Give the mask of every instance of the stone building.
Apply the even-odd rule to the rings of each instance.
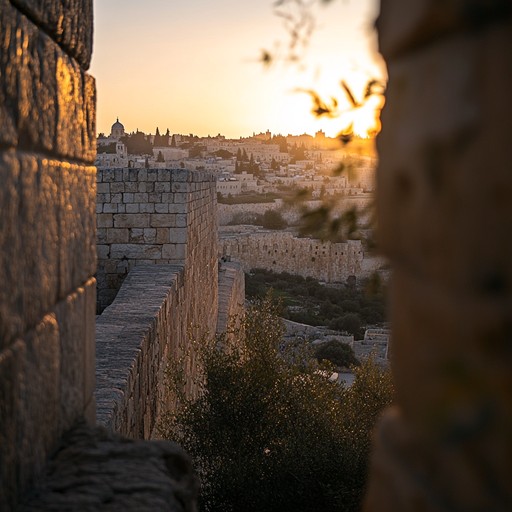
[[[116,122],[112,125],[111,129],[110,138],[112,139],[119,140],[123,137],[125,136],[125,131],[124,126],[123,124],[119,122],[119,118],[117,118]]]

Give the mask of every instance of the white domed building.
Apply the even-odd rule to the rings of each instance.
[[[119,121],[118,117],[116,121],[112,126],[111,129],[110,138],[113,139],[120,140],[125,134],[125,132],[123,124],[119,122]]]
[[[95,164],[98,168],[123,168],[128,166],[127,151],[127,147],[120,139],[125,136],[125,130],[123,124],[119,122],[118,117],[116,121],[112,126],[110,135],[106,137],[100,135],[97,139],[97,152]]]

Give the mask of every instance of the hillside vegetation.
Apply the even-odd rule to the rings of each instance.
[[[376,278],[365,280],[359,283],[349,279],[347,283],[335,287],[322,284],[310,277],[305,278],[287,273],[276,273],[262,269],[255,269],[246,275],[246,294],[248,298],[263,298],[269,290],[283,302],[283,317],[293,321],[315,326],[326,326],[332,329],[354,335],[355,339],[361,339],[364,335],[365,328],[370,325],[378,325],[385,322],[385,295],[382,283]]]

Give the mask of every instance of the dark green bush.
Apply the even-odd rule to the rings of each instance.
[[[370,361],[357,370],[356,381],[350,389],[327,381],[325,372],[318,372],[318,366],[296,352],[290,357],[286,350],[298,351],[296,343],[282,349],[282,327],[276,307],[265,301],[247,312],[235,344],[225,337],[203,344],[201,365],[204,370],[201,393],[196,400],[185,400],[177,414],[167,416],[162,425],[162,432],[166,438],[180,442],[191,455],[201,480],[201,508],[208,512],[283,512],[352,511],[359,510],[367,473],[371,431],[379,411],[391,401],[392,389],[389,376],[381,371]],[[178,372],[172,372],[173,382],[178,388],[182,382]]]
[[[338,367],[346,367],[357,366],[360,364],[354,353],[353,349],[347,344],[336,340],[332,340],[318,345],[315,350],[315,356],[318,361],[326,360]]]

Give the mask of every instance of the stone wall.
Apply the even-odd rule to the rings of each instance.
[[[55,449],[63,431],[84,417],[94,422],[94,347],[95,269],[96,265],[94,199],[96,189],[94,161],[95,151],[95,81],[87,72],[91,56],[92,28],[92,0],[30,2],[23,0],[0,0],[0,279],[2,283],[0,290],[0,510],[15,510],[18,499],[41,472],[49,453]]]
[[[186,267],[193,273],[195,280],[201,280],[204,273],[209,283],[211,268],[217,269],[216,210],[215,180],[209,173],[175,169],[103,169],[97,173],[98,192],[97,196],[98,310],[102,311],[114,298],[124,278],[131,269],[140,264],[165,264],[186,263]],[[212,294],[212,302],[217,301]]]
[[[511,349],[512,287],[512,180],[510,152],[510,127],[512,111],[512,1],[465,0],[440,2],[436,1],[382,0],[378,23],[380,48],[388,64],[389,80],[378,145],[380,160],[378,172],[378,216],[380,244],[390,258],[394,272],[391,299],[392,342],[391,357],[397,392],[396,407],[385,415],[378,428],[365,510],[374,511],[512,510],[512,353]]]
[[[215,320],[218,334],[227,330],[229,316],[241,316],[244,305],[244,275],[238,264],[226,263],[221,266],[219,277],[219,293],[218,316],[213,316],[217,311],[216,307],[210,311],[210,317],[203,317],[198,302],[213,289],[217,288],[217,272],[211,272],[211,282],[193,283],[183,265],[140,265],[132,269],[124,281],[114,301],[97,319],[97,386],[96,395],[98,423],[112,431],[134,439],[147,439],[158,435],[158,422],[162,412],[171,411],[176,407],[175,398],[169,387],[168,372],[175,371],[176,363],[182,367],[185,378],[183,392],[190,398],[197,392],[198,370],[196,347],[191,343],[192,339],[199,340],[216,334],[211,329]]]
[[[183,353],[187,339],[187,323],[181,320],[186,318],[186,299],[194,299],[186,296],[183,267],[166,265],[150,266],[135,267],[125,280],[115,300],[97,319],[97,388],[96,392],[97,422],[112,431],[134,439],[149,439],[154,434],[158,418],[163,407],[172,407],[166,392],[166,372],[170,358],[179,360]]]
[[[101,310],[120,291],[115,299],[98,318],[97,339],[98,381],[98,421],[112,430],[132,438],[148,438],[153,436],[162,408],[173,409],[172,397],[166,391],[165,373],[170,364],[184,364],[185,392],[189,397],[195,393],[196,371],[195,354],[190,340],[215,335],[219,304],[218,295],[217,226],[215,180],[210,174],[179,169],[109,169],[98,172],[98,296]]]
[[[255,268],[262,268],[278,272],[284,272],[313,278],[330,283],[337,282],[343,282],[351,275],[360,275],[363,256],[362,243],[358,240],[350,240],[344,243],[323,242],[307,238],[298,238],[288,232],[254,231],[244,234],[231,234],[224,231],[221,235],[219,245],[219,254],[225,259],[232,259],[241,263],[243,269],[247,272]]]
[[[220,264],[219,273],[219,311],[217,321],[217,327],[216,331],[218,334],[225,333],[229,330],[235,328],[239,323],[240,318],[244,310],[245,296],[245,275],[240,264],[235,262],[224,262]],[[234,322],[231,326],[230,322]]]

